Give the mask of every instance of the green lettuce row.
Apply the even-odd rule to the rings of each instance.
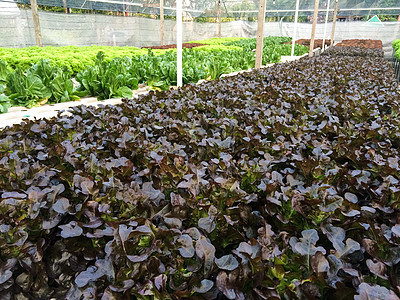
[[[393,48],[395,52],[394,54],[396,58],[400,60],[400,39],[395,40],[392,44]]]
[[[147,53],[147,49],[141,49],[133,47],[95,46],[85,46],[81,47],[75,46],[69,46],[57,47],[48,46],[44,47],[8,48],[0,48],[0,58],[8,63],[9,68],[27,70],[33,65],[37,64],[42,59],[48,59],[55,66],[61,68],[65,66],[69,69],[72,75],[76,75],[78,72],[82,71],[88,66],[94,66],[97,53],[100,51],[104,52],[104,60],[109,63],[113,58],[126,56],[130,57],[135,56],[141,56]],[[207,45],[202,47],[194,48],[194,51],[205,51],[210,52],[215,51],[238,50],[243,50],[250,51],[255,49],[255,39],[232,37],[228,38],[216,38],[204,40],[192,41],[193,42],[201,43]],[[287,51],[290,47],[285,45],[279,46],[285,42],[290,41],[290,38],[284,37],[266,37],[264,40],[264,63],[280,61],[280,51],[284,51],[283,55],[287,55],[291,53]],[[152,51],[156,55],[162,55],[169,51],[177,51],[175,50],[163,50],[158,49]],[[270,59],[269,52],[276,53]],[[306,51],[304,46],[302,51]]]
[[[88,94],[84,92],[77,91],[71,78],[71,74],[68,68],[65,66],[61,68],[53,65],[48,59],[41,60],[36,64],[26,70],[19,68],[12,70],[5,61],[0,60],[0,113],[5,113],[10,106],[24,106],[29,108],[46,103],[57,103],[78,100],[83,96]]]
[[[99,100],[122,97],[128,98],[132,96],[132,90],[138,88],[138,84],[143,83],[154,89],[166,90],[177,83],[176,49],[163,50],[140,49],[133,47],[106,47],[102,46],[80,47],[69,46],[67,47],[31,47],[23,49],[0,48],[0,83],[2,87],[0,112],[6,112],[9,105],[31,107],[47,103],[56,103],[76,100],[84,96],[96,96]],[[204,46],[183,50],[183,84],[197,82],[202,79],[217,79],[223,74],[253,68],[255,63],[254,51],[256,43],[255,39],[235,38],[223,38],[203,40]],[[282,55],[290,55],[291,45],[282,43],[289,42],[291,38],[281,37],[268,37],[264,39],[263,63],[279,62]],[[308,52],[307,47],[296,45],[295,54],[300,55]],[[75,88],[71,76],[75,76],[79,84],[78,90]],[[44,59],[48,56],[52,58]]]

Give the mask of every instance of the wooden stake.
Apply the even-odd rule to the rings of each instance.
[[[312,28],[312,31],[310,44],[309,57],[312,57],[313,55],[314,44],[315,36],[316,25],[317,23],[318,14],[319,0],[315,0],[314,13]]]
[[[35,38],[37,46],[41,47],[43,46],[42,42],[42,38],[41,34],[39,18],[38,11],[37,0],[30,0],[32,13],[34,28],[35,34]]]
[[[63,5],[65,14],[68,14],[67,0],[63,0]]]
[[[164,46],[165,42],[164,25],[164,0],[160,0],[160,22],[161,40],[161,46]]]
[[[222,34],[221,35],[222,28],[222,24],[221,26],[222,21],[222,17],[221,14],[222,16],[221,5],[221,0],[218,0],[218,37],[221,38]]]
[[[335,6],[333,20],[332,31],[330,43],[330,46],[333,46],[334,40],[335,28],[337,16],[338,6],[338,0],[335,1]]]
[[[256,52],[255,69],[257,69],[261,68],[262,62],[263,46],[264,30],[265,14],[266,6],[265,8],[266,0],[260,0],[259,4],[259,8],[257,26],[257,33]]]

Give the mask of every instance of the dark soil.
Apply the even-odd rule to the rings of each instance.
[[[340,46],[348,46],[366,48],[376,48],[382,50],[382,41],[380,40],[360,39],[353,39],[349,40],[344,40],[340,43],[334,46],[342,47]]]
[[[176,44],[169,44],[171,45],[157,46],[142,47],[143,50],[143,48],[158,49],[171,49],[176,48]],[[184,48],[192,48],[201,46],[205,46],[205,44],[195,43],[183,43],[182,46]]]

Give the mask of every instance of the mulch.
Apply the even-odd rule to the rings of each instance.
[[[376,48],[382,50],[383,48],[382,42],[381,40],[361,39],[352,39],[348,40],[344,40],[336,45],[334,45],[340,47],[347,46],[364,48]]]

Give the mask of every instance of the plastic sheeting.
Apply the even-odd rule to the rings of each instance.
[[[39,11],[39,15],[43,42],[44,46],[64,46],[68,45],[81,46],[95,45],[118,46],[134,46],[139,47],[160,45],[161,36],[160,31],[160,21],[155,19],[132,17],[112,16],[96,14],[89,14],[85,15],[54,13]],[[31,11],[22,9],[18,13],[0,14],[0,47],[20,47],[35,46],[34,32]],[[218,23],[205,23],[183,22],[183,42],[192,40],[210,38],[218,36]],[[249,24],[243,21],[233,21],[222,25],[222,36],[253,37],[255,24]],[[172,20],[165,20],[165,44],[176,44],[176,22]]]
[[[159,6],[160,0],[57,0],[37,0],[39,5],[43,5],[59,7],[63,7],[65,1],[67,7],[84,9],[110,11],[129,12],[138,13],[159,14]],[[348,16],[358,16],[380,14],[396,15],[400,14],[400,5],[399,1],[389,0],[339,0],[339,7],[340,10],[339,15]],[[259,1],[255,0],[247,0],[243,1],[235,0],[220,0],[222,8],[222,16],[227,17],[257,17]],[[183,8],[193,17],[205,16],[206,17],[217,17],[217,0],[183,0]],[[266,16],[293,16],[295,8],[295,0],[266,0]],[[300,0],[300,16],[311,16],[314,8],[314,0]],[[165,15],[175,15],[176,9],[176,0],[164,0]],[[325,10],[328,4],[328,0],[320,0],[319,6],[320,10]],[[31,0],[15,0],[15,2],[29,4]],[[330,5],[331,10],[334,8],[333,0]],[[14,1],[12,0],[0,0],[3,1]]]
[[[44,46],[58,46],[73,45],[78,46],[99,45],[134,46],[139,47],[160,45],[161,36],[160,31],[160,21],[156,19],[89,14],[83,15],[74,14],[52,13],[39,11],[40,22]],[[400,37],[400,22],[369,23],[360,21],[356,22],[336,22],[335,42],[345,39],[375,39],[382,40],[386,56],[392,56],[391,44],[395,39]],[[0,47],[23,47],[35,45],[33,25],[31,10],[14,8],[6,13],[4,9],[0,11]],[[183,22],[183,41],[204,39],[218,36],[218,23]],[[257,23],[239,20],[222,24],[222,37],[229,37],[236,36],[241,37],[256,37]],[[264,36],[292,36],[294,22],[266,22],[264,29]],[[176,22],[172,20],[165,20],[165,44],[174,44],[176,40]],[[311,23],[298,23],[297,38],[311,38]],[[316,33],[316,38],[323,38],[324,24],[318,23]],[[328,23],[327,39],[330,39],[332,23]]]

